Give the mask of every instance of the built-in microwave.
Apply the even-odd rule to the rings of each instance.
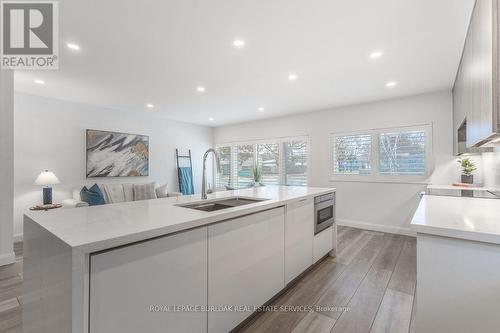
[[[322,231],[333,225],[335,218],[335,193],[329,193],[314,198],[314,212],[315,216],[314,221],[314,229],[315,235]]]

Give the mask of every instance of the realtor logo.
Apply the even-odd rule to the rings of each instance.
[[[2,69],[58,69],[58,1],[9,1],[5,0],[1,2],[1,12],[0,16],[2,20],[1,29],[1,65]]]

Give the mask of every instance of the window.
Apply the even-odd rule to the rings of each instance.
[[[280,164],[279,143],[267,143],[265,144],[257,144],[257,164],[260,168],[262,173],[262,183],[267,184],[271,184],[276,185],[280,184],[280,175],[279,170]]]
[[[429,175],[432,167],[432,125],[421,125],[400,128],[380,129],[337,135],[332,136],[332,174],[335,180],[367,180],[382,181],[386,180],[397,181],[405,181],[409,180],[418,181]]]
[[[252,184],[253,180],[254,153],[254,145],[240,145],[236,146],[237,152],[236,151],[237,161],[238,162],[233,164],[233,167],[235,167],[234,174],[236,174],[235,184],[234,185],[239,188],[246,187]]]
[[[223,188],[226,186],[230,186],[231,182],[231,152],[232,150],[230,146],[220,147],[216,149],[218,153],[220,161],[220,166],[221,170],[217,177],[216,182],[216,186],[219,188]]]
[[[334,156],[333,154],[334,167],[333,174],[357,174],[366,175],[371,173],[371,152],[372,140],[371,135],[348,135],[344,136],[338,136],[334,138]]]
[[[424,175],[426,170],[425,137],[425,131],[410,131],[406,132],[383,133],[379,134],[379,172],[383,175]]]
[[[253,143],[219,145],[217,148],[221,162],[221,173],[216,173],[216,184],[217,188],[223,188],[227,187],[242,188],[253,185],[253,170],[256,165],[260,168],[262,175],[261,183],[268,185],[290,185],[305,186],[308,182],[308,139],[304,137],[299,138],[291,138],[283,139],[263,140]]]
[[[289,142],[284,142],[283,145],[284,154],[283,152],[284,160],[283,178],[284,176],[283,184],[288,185],[292,185],[303,186],[307,185],[308,173],[307,174],[308,166],[308,145],[306,141],[293,141]]]

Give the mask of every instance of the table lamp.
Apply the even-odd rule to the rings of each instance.
[[[60,182],[53,172],[51,172],[48,170],[44,170],[36,179],[34,183],[34,185],[40,186],[44,186],[43,191],[43,203],[44,205],[48,205],[52,204],[52,189],[51,185],[55,185],[60,184]]]

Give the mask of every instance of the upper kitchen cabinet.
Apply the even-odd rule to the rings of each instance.
[[[466,38],[462,57],[453,89],[453,112],[455,153],[471,152],[478,147],[483,147],[495,144],[495,140],[500,138],[499,127],[499,93],[498,86],[499,80],[498,23],[498,0],[477,0],[475,4]]]

